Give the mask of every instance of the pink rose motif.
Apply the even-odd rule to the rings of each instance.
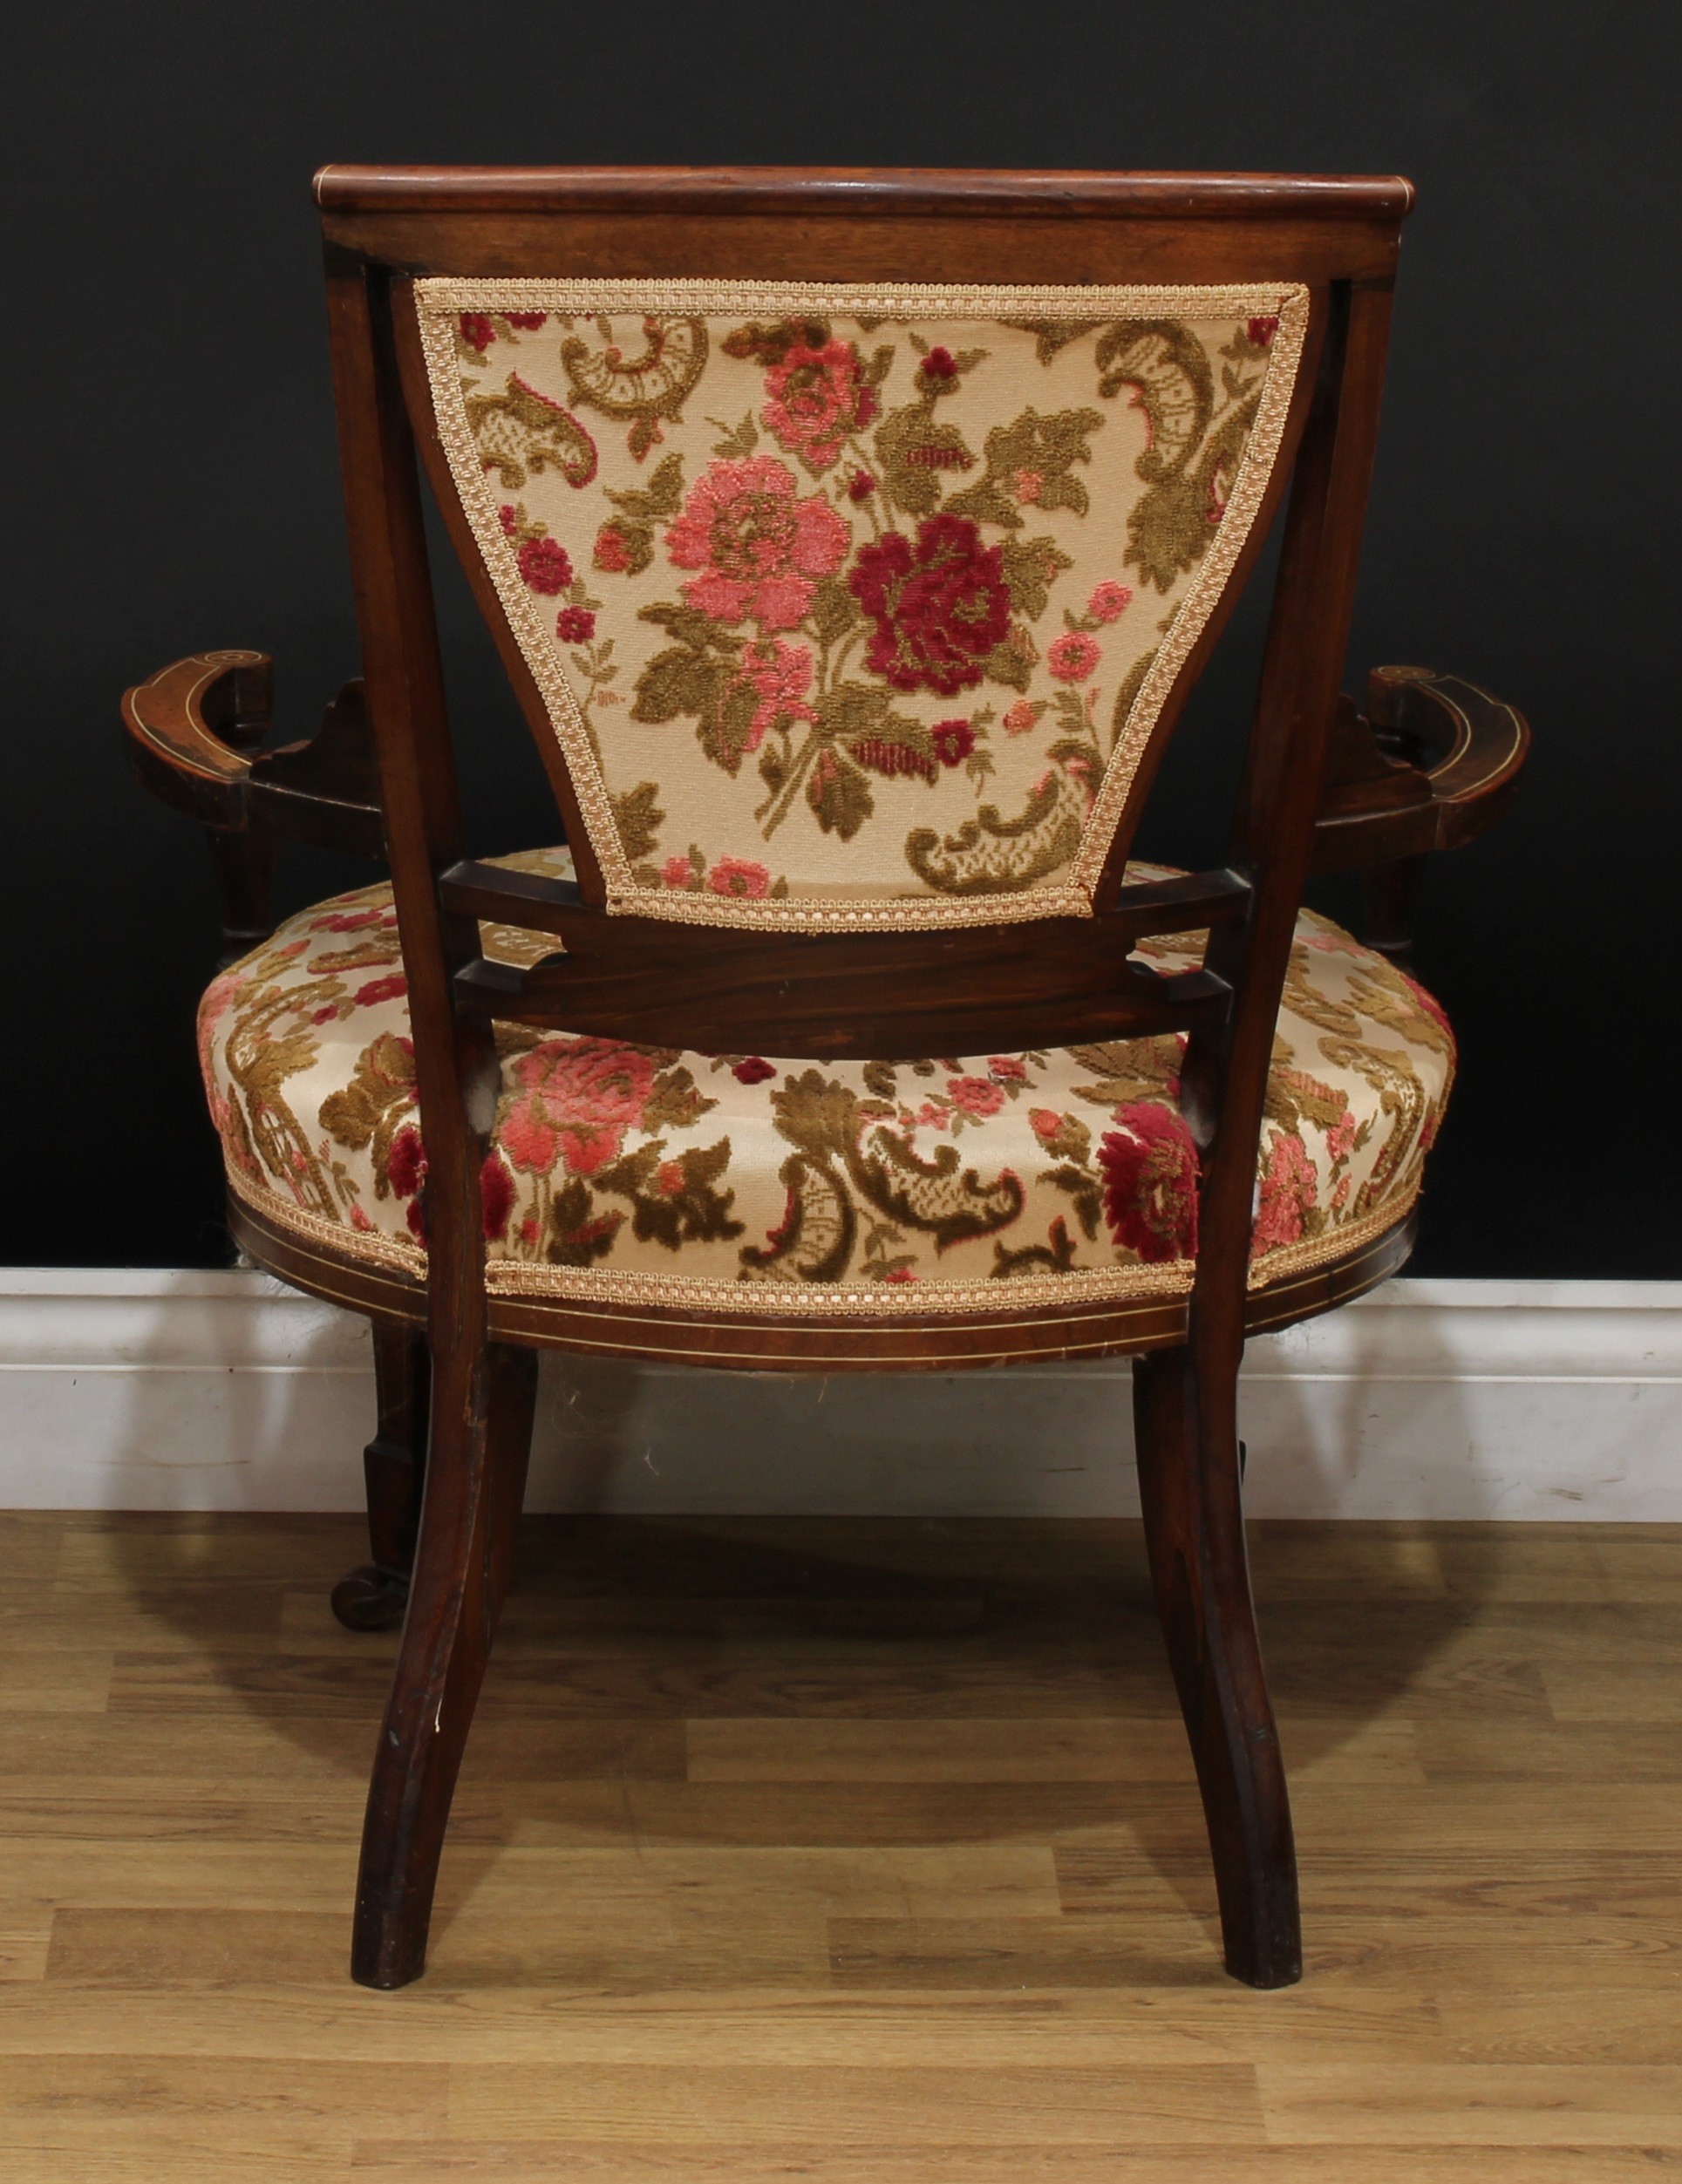
[[[667,553],[675,567],[702,572],[682,586],[687,603],[713,620],[731,625],[751,616],[765,632],[796,628],[811,605],[815,582],[836,570],[849,544],[847,526],[819,494],[798,500],[795,473],[774,457],[761,455],[741,459],[717,459],[691,490],[682,513],[664,535]]]
[[[574,1175],[592,1175],[621,1153],[626,1131],[638,1124],[652,1089],[656,1065],[647,1053],[604,1038],[580,1038],[547,1041],[516,1059],[512,1072],[518,1087],[500,1128],[501,1145],[515,1167],[536,1174],[548,1174],[559,1156]]]
[[[691,861],[686,857],[675,854],[666,859],[661,869],[662,885],[670,889],[687,889],[695,877]]]
[[[1003,725],[1006,732],[1012,737],[1019,736],[1031,731],[1036,725],[1038,716],[1035,707],[1031,702],[1025,699],[1013,704],[1004,716]]]
[[[758,751],[766,732],[780,717],[814,723],[818,716],[814,708],[803,700],[812,681],[812,655],[806,646],[789,646],[778,638],[748,642],[743,650],[736,686],[749,685],[759,696],[745,748],[749,754]]]
[[[1276,1128],[1270,1133],[1267,1162],[1261,1177],[1259,1203],[1252,1231],[1252,1255],[1298,1241],[1304,1233],[1307,1214],[1318,1203],[1318,1177],[1299,1137]]]
[[[353,1202],[350,1208],[350,1221],[353,1229],[362,1232],[370,1232],[373,1229],[374,1224],[360,1204]]]
[[[594,636],[596,626],[596,616],[593,610],[575,607],[569,607],[560,611],[556,623],[556,636],[562,642],[572,643],[588,643]]]
[[[965,1076],[948,1079],[947,1090],[955,1105],[974,1118],[984,1119],[1001,1112],[1005,1101],[1005,1095],[1000,1085],[987,1078]]]
[[[1059,1112],[1045,1108],[1036,1108],[1029,1110],[1029,1121],[1037,1137],[1044,1143],[1048,1145],[1057,1138],[1063,1126],[1064,1118]]]
[[[623,533],[610,523],[599,530],[593,551],[593,561],[596,568],[609,573],[623,573],[630,567],[630,550]]]
[[[814,471],[825,470],[836,461],[844,439],[872,422],[879,408],[875,393],[861,378],[859,359],[853,345],[832,339],[819,350],[797,343],[766,372],[764,424],[785,449],[803,458]]]
[[[1087,612],[1091,618],[1105,625],[1117,620],[1131,602],[1134,595],[1130,586],[1114,580],[1107,580],[1100,582],[1094,589],[1088,602]]]
[[[994,1079],[1002,1083],[1025,1083],[1029,1081],[1028,1071],[1020,1058],[1011,1056],[993,1056],[989,1058],[989,1072]]]
[[[733,1065],[732,1072],[738,1081],[747,1086],[767,1081],[777,1074],[776,1066],[763,1057],[751,1056],[744,1058]]]
[[[1188,1257],[1196,1252],[1199,1162],[1191,1132],[1179,1112],[1149,1100],[1126,1103],[1114,1111],[1120,1129],[1104,1133],[1097,1156],[1105,1177],[1104,1211],[1115,1244],[1134,1250],[1141,1261],[1151,1263]]]
[[[572,584],[574,573],[569,555],[556,541],[548,536],[528,539],[519,546],[516,557],[521,577],[530,589],[544,595],[556,595]]]
[[[1065,631],[1047,650],[1046,661],[1050,672],[1059,680],[1070,684],[1083,682],[1093,673],[1100,657],[1100,647],[1090,636],[1079,631]]]
[[[974,730],[967,718],[956,718],[937,723],[930,733],[935,752],[942,765],[949,768],[955,768],[974,750],[976,739]]]
[[[659,1164],[653,1180],[656,1187],[663,1196],[671,1199],[679,1196],[684,1188],[684,1173],[681,1164],[674,1160]]]
[[[715,862],[706,875],[706,885],[710,890],[720,895],[743,899],[762,899],[768,894],[771,876],[766,866],[730,856],[723,856]]]
[[[1043,473],[1026,467],[1017,469],[1012,477],[1012,490],[1015,498],[1020,505],[1035,505],[1040,499],[1044,486]]]

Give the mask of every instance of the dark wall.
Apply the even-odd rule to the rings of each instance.
[[[1662,1004],[1677,986],[1678,678],[1673,667],[1677,138],[1668,7],[1308,0],[1175,6],[949,5],[541,7],[527,1],[175,1],[167,9],[57,0],[11,32],[9,401],[17,445],[6,534],[5,926],[5,1257],[41,1262],[211,1262],[226,1255],[216,1161],[191,1065],[191,1008],[211,959],[214,906],[201,841],[128,784],[117,747],[116,694],[170,657],[209,645],[255,644],[277,656],[283,712],[298,731],[357,661],[339,512],[310,173],[323,160],[884,163],[1406,171],[1421,193],[1406,243],[1392,376],[1352,662],[1422,661],[1481,681],[1531,714],[1537,752],[1521,806],[1499,832],[1433,874],[1420,963],[1463,1032],[1463,1078],[1434,1167],[1418,1270],[1469,1275],[1682,1275]],[[473,731],[473,799],[483,849],[532,839],[541,790],[485,643],[453,588],[446,603],[458,730]],[[1250,679],[1240,631],[1202,693],[1203,720],[1241,717]],[[318,861],[290,870],[288,901],[357,880]],[[1181,769],[1169,822],[1195,786]]]

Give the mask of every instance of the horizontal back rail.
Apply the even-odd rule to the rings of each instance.
[[[527,970],[481,959],[461,968],[453,983],[458,1006],[481,1017],[707,1052],[762,1051],[789,1058],[906,1060],[986,1051],[1020,1051],[1178,1031],[1224,1022],[1231,997],[1225,983],[1202,970],[1163,975],[1131,954],[1148,936],[1202,930],[1243,918],[1250,901],[1248,884],[1229,872],[1184,876],[1127,888],[1116,909],[1092,920],[1064,919],[954,930],[784,935],[603,915],[568,883],[466,862],[442,875],[439,897],[446,912],[555,933],[567,949]]]

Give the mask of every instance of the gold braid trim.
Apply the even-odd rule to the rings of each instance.
[[[905,1286],[738,1282],[597,1268],[573,1269],[492,1258],[486,1266],[486,1291],[494,1296],[586,1302],[743,1317],[906,1320],[977,1313],[1004,1317],[1015,1311],[1187,1294],[1195,1274],[1195,1261],[1084,1269],[998,1281],[918,1283],[909,1294]],[[228,1189],[265,1220],[336,1256],[385,1268],[425,1284],[427,1255],[417,1246],[378,1232],[354,1230],[251,1185],[228,1170]],[[1423,1163],[1416,1163],[1400,1187],[1362,1217],[1267,1253],[1250,1263],[1248,1287],[1252,1292],[1342,1259],[1394,1227],[1410,1212],[1419,1194]]]
[[[1098,884],[1137,771],[1173,686],[1223,594],[1257,516],[1276,464],[1288,418],[1309,322],[1308,290],[1297,285],[1277,292],[1273,310],[1278,319],[1256,410],[1225,511],[1136,696],[1113,751],[1072,869],[1078,885],[1088,896]]]
[[[1310,291],[1298,282],[1203,287],[1017,286],[690,281],[421,278],[412,283],[436,426],[483,565],[545,704],[605,881],[607,913],[767,930],[798,931],[867,924],[883,929],[923,930],[1092,915],[1092,895],[1101,874],[1140,760],[1175,680],[1221,598],[1256,520],[1278,454],[1308,327]],[[869,902],[821,896],[770,901],[637,888],[612,814],[606,783],[578,704],[529,592],[506,552],[497,510],[467,418],[455,343],[458,314],[512,310],[589,316],[622,311],[670,316],[771,314],[967,320],[1147,316],[1216,319],[1277,317],[1258,406],[1224,513],[1129,712],[1067,876],[1061,885],[986,897],[878,896]]]

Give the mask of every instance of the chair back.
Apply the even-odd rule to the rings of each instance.
[[[434,1279],[442,1220],[472,1267],[476,1159],[494,1116],[495,1016],[668,1044],[786,1055],[930,1055],[1176,1030],[1190,1034],[1182,1097],[1205,1155],[1204,1251],[1242,1259],[1271,1032],[1304,879],[1345,650],[1406,183],[1391,179],[330,168],[319,176],[353,562],[433,1185]],[[414,459],[416,449],[543,757],[575,863],[575,888],[465,862]],[[1291,497],[1229,870],[1153,886],[1126,882],[1127,854],[1168,739],[1290,486]],[[477,947],[480,915],[554,933],[565,954],[524,973],[485,964]],[[1210,927],[1205,970],[1165,978],[1134,953],[1143,935]]]

